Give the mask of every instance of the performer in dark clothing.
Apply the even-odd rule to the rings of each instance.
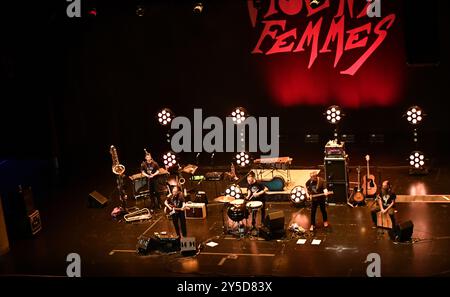
[[[267,193],[268,189],[266,186],[261,183],[257,182],[256,177],[254,172],[252,171],[247,175],[248,189],[248,195],[246,198],[247,201],[255,200],[257,201],[261,201],[263,204],[261,208],[261,223],[263,223],[265,218],[266,210],[265,206],[266,198],[266,191]]]
[[[172,194],[168,196],[167,200],[165,201],[165,205],[168,211],[168,212],[172,219],[175,230],[178,236],[182,235],[182,237],[186,237],[187,235],[186,223],[186,219],[184,210],[188,208],[185,205],[185,200],[184,196],[182,192],[178,186],[174,186],[172,190]],[[181,232],[179,231],[181,226]]]
[[[306,183],[306,187],[308,191],[309,195],[324,194],[325,195],[311,198],[312,202],[311,209],[311,224],[310,231],[314,231],[316,223],[316,215],[317,207],[319,206],[322,214],[324,227],[329,227],[326,206],[326,196],[328,192],[325,186],[325,180],[318,176],[317,172],[310,172],[310,179]]]
[[[159,165],[152,158],[151,154],[145,150],[145,160],[141,164],[141,173],[148,178],[148,188],[150,197],[153,202],[152,208],[156,208],[161,209],[160,195],[157,188],[156,177],[159,173]]]
[[[395,210],[394,205],[395,207],[396,194],[392,190],[390,181],[384,180],[382,186],[381,193],[377,195],[376,199],[372,208],[371,213],[372,220],[374,224],[374,227],[377,227],[377,213],[381,211],[383,214],[388,213],[390,217],[392,222],[392,226],[395,227],[395,222],[396,224],[394,213],[395,215]]]

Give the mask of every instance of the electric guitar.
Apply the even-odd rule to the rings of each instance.
[[[376,194],[377,190],[377,186],[375,182],[375,176],[371,174],[370,173],[369,168],[369,164],[370,156],[368,155],[366,155],[367,169],[367,176],[366,174],[363,178],[363,194],[366,196],[372,196]]]
[[[358,186],[355,190],[353,194],[352,200],[356,202],[360,202],[364,201],[365,198],[363,193],[362,192],[360,181],[360,174],[361,168],[358,166],[357,170],[358,174]]]
[[[164,211],[165,215],[169,218],[173,216],[176,212],[177,211],[183,211],[191,209],[187,206],[183,206],[185,207],[179,208],[171,207],[171,209],[166,206],[164,209]]]

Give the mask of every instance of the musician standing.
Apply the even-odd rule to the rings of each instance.
[[[255,174],[252,170],[247,176],[248,187],[248,191],[247,195],[246,200],[250,201],[253,200],[261,201],[263,204],[261,210],[261,223],[263,224],[265,216],[265,211],[266,193],[269,189],[261,183],[257,182]]]
[[[183,237],[187,237],[186,223],[186,219],[184,211],[186,207],[185,204],[185,199],[183,194],[179,187],[180,186],[175,185],[172,190],[172,194],[168,196],[167,200],[165,201],[165,205],[169,210],[171,212],[171,216],[176,233],[180,238],[180,226],[181,228],[181,234]]]
[[[377,213],[381,211],[383,214],[387,213],[390,217],[392,222],[392,226],[395,227],[395,212],[394,205],[395,207],[396,194],[392,190],[390,181],[384,180],[382,186],[381,193],[377,195],[377,196],[371,211],[371,216],[374,224],[374,228],[378,227],[377,226]]]
[[[145,160],[141,164],[141,173],[148,178],[148,187],[149,193],[153,208],[161,209],[160,195],[157,188],[156,177],[159,173],[159,167],[158,163],[153,160],[151,154],[145,150]]]
[[[311,215],[311,224],[310,231],[314,231],[316,223],[316,215],[317,207],[319,206],[322,214],[323,222],[325,228],[329,227],[326,206],[326,196],[328,192],[325,186],[325,180],[318,176],[317,172],[310,172],[310,179],[306,183],[306,187],[308,191],[309,195],[321,194],[323,193],[326,195],[312,198]]]

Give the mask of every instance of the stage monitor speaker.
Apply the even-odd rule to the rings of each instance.
[[[147,255],[150,249],[150,244],[151,238],[147,236],[142,235],[142,236],[138,238],[138,242],[136,246],[136,252],[140,255]]]
[[[108,199],[101,194],[96,191],[94,191],[89,194],[88,205],[89,207],[100,208],[106,206]]]
[[[390,236],[392,240],[400,242],[410,241],[413,233],[414,226],[413,221],[409,220],[402,223],[398,224],[392,229],[390,231]]]
[[[275,233],[284,232],[285,217],[283,211],[278,211],[274,212],[268,213],[265,219],[264,226],[268,228],[271,233]]]
[[[186,255],[190,254],[194,254],[197,252],[196,239],[195,237],[185,237],[180,239],[180,250],[182,254]]]
[[[342,183],[334,182],[336,183],[331,182],[327,182],[327,187],[328,191],[333,191],[333,194],[328,196],[328,201],[329,203],[333,203],[340,204],[347,203],[348,193],[348,188],[347,183]]]
[[[346,158],[339,158],[325,157],[324,159],[325,171],[325,175],[327,182],[334,182],[347,183],[348,179],[347,168],[347,162]]]

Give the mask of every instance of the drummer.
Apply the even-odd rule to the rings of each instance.
[[[265,216],[265,212],[266,192],[269,190],[266,186],[261,183],[257,182],[255,173],[252,170],[247,176],[248,188],[246,200],[249,201],[261,201],[263,205],[262,204],[261,213],[261,224],[263,224]]]

